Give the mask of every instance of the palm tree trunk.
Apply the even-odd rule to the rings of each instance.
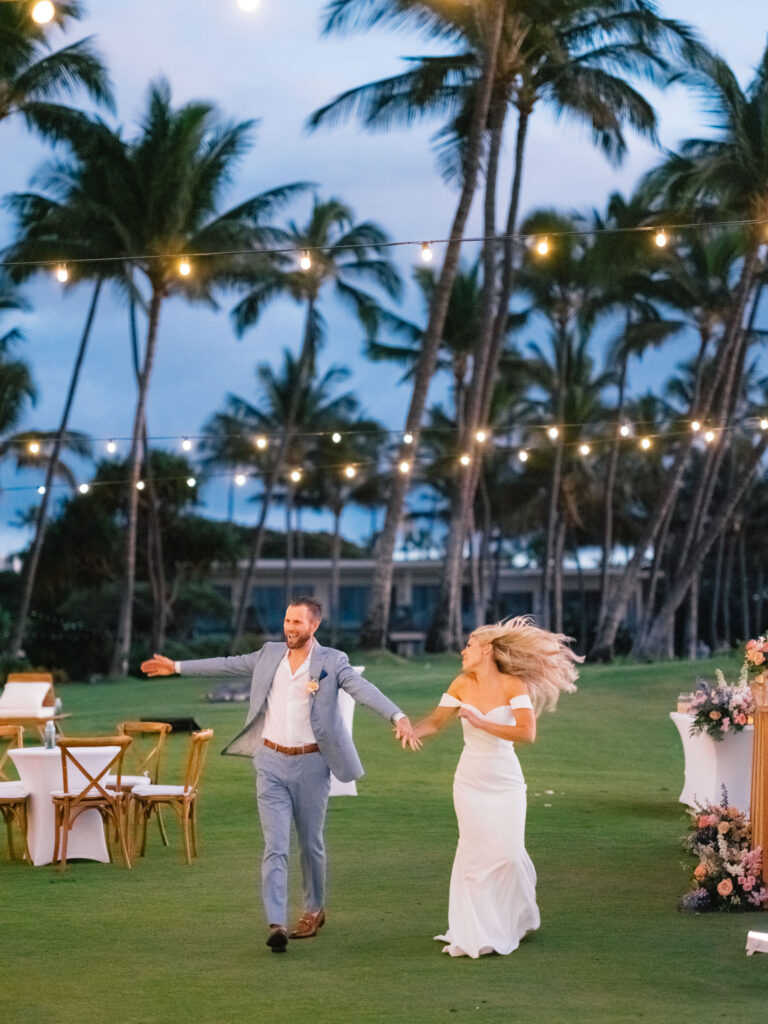
[[[333,507],[333,532],[331,552],[331,569],[330,590],[331,646],[336,647],[339,641],[340,631],[340,574],[341,540],[340,528],[342,507]]]
[[[725,556],[723,577],[722,600],[724,631],[727,644],[731,646],[733,642],[732,613],[733,595],[732,590],[735,549],[735,538],[731,535],[726,538]]]
[[[604,499],[604,520],[602,554],[600,580],[600,602],[597,627],[599,632],[606,615],[609,601],[609,569],[613,545],[613,533],[615,490],[621,437],[619,431],[623,414],[628,362],[626,351],[622,356],[619,372],[616,419],[614,435],[612,441],[607,470]]]
[[[294,499],[294,488],[289,485],[286,491],[285,506],[285,600],[286,607],[293,594],[293,558],[294,540],[293,521]]]
[[[710,640],[712,653],[716,653],[720,648],[721,644],[720,623],[720,598],[722,586],[722,577],[725,539],[722,534],[718,540],[717,544],[713,577],[714,577],[711,609],[710,616]]]
[[[121,592],[115,643],[110,670],[111,676],[126,676],[128,669],[132,632],[136,566],[136,549],[138,514],[138,494],[137,485],[140,473],[142,448],[141,441],[149,384],[154,361],[163,293],[161,285],[153,285],[148,318],[148,329],[143,368],[140,375],[129,459],[128,500],[125,551],[124,581]]]
[[[557,526],[555,542],[555,563],[553,569],[554,625],[554,632],[563,633],[564,612],[563,585],[565,540],[566,528],[564,520],[560,519]]]
[[[75,360],[59,428],[55,437],[47,466],[43,492],[37,514],[35,536],[29,553],[24,562],[24,576],[20,604],[13,632],[7,648],[11,657],[19,657],[22,650],[39,561],[45,535],[54,473],[58,462],[89,338],[102,285],[102,278],[98,277],[95,286]]]
[[[414,376],[413,390],[405,427],[414,437],[413,449],[402,449],[401,458],[410,458],[411,451],[416,452],[421,429],[421,421],[443,330],[450,297],[457,271],[462,240],[476,186],[483,146],[483,137],[489,110],[505,8],[504,0],[493,0],[488,16],[482,74],[474,107],[466,152],[462,187],[439,280],[435,289],[428,322]],[[390,490],[384,525],[376,546],[376,563],[366,617],[361,632],[361,645],[367,649],[384,647],[387,641],[392,583],[392,567],[397,533],[400,525],[408,486],[406,474],[399,474]]]
[[[700,574],[696,573],[693,577],[688,597],[688,613],[686,623],[685,647],[688,660],[694,661],[698,659],[699,619],[700,587],[701,583]]]
[[[742,641],[745,642],[750,638],[751,632],[748,571],[747,560],[746,530],[743,523],[738,532],[738,552],[741,607],[741,617]]]

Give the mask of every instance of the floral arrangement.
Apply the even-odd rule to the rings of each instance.
[[[744,665],[747,671],[751,675],[759,675],[768,670],[768,664],[766,664],[766,655],[768,655],[768,635],[760,635],[756,639],[752,639],[747,642],[745,649],[745,658]]]
[[[768,906],[768,890],[762,880],[762,848],[749,849],[750,823],[742,812],[728,804],[727,793],[723,786],[722,803],[699,805],[689,813],[691,820],[690,831],[683,841],[686,850],[698,857],[698,863],[694,869],[692,879],[694,888],[680,899],[680,909],[688,911],[733,910],[763,909]]]
[[[721,670],[716,670],[716,686],[712,685],[703,680],[697,680],[697,689],[689,710],[694,717],[690,730],[692,735],[707,732],[715,741],[721,741],[728,732],[739,732],[746,726],[755,709],[754,697],[748,684],[748,669],[745,662],[736,685],[728,684]]]

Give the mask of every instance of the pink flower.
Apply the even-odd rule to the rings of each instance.
[[[721,731],[726,732],[730,729],[730,720],[726,718],[722,720],[721,727]]]
[[[755,879],[751,876],[747,876],[743,881],[743,883],[740,879],[740,884],[744,892],[749,892],[753,890],[755,883]]]
[[[754,649],[758,646],[758,641],[754,639],[750,639],[746,645],[746,651],[750,651]]]
[[[697,826],[699,828],[704,828],[708,827],[711,823],[709,815],[702,815],[698,817]]]
[[[733,891],[733,884],[730,878],[725,878],[717,885],[717,891],[721,896],[726,897],[730,895]]]

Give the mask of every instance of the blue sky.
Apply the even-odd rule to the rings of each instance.
[[[254,148],[242,162],[227,205],[275,185],[297,180],[317,181],[320,196],[338,196],[352,207],[359,219],[376,219],[395,240],[441,238],[447,231],[456,197],[437,175],[429,141],[434,124],[377,136],[360,134],[355,125],[308,135],[303,127],[310,112],[344,89],[400,70],[400,57],[428,51],[422,39],[385,31],[339,38],[319,37],[320,0],[262,0],[255,13],[242,13],[235,0],[89,0],[87,18],[67,34],[67,41],[93,33],[113,75],[118,107],[116,122],[131,131],[141,110],[148,82],[162,74],[170,80],[176,104],[195,98],[213,99],[228,118],[259,120]],[[277,360],[284,346],[298,347],[302,312],[287,301],[274,305],[258,326],[238,342],[227,319],[234,298],[225,296],[220,314],[171,300],[164,311],[149,405],[149,432],[171,448],[183,435],[194,436],[230,390],[253,398],[254,367],[258,362]],[[533,119],[522,199],[523,210],[543,205],[574,209],[600,208],[611,190],[629,191],[640,174],[658,159],[655,150],[637,139],[631,140],[629,157],[619,169],[609,166],[580,129],[555,124],[542,112]],[[87,302],[86,289],[65,291],[51,280],[40,278],[25,291],[33,306],[31,313],[3,319],[3,329],[17,322],[28,338],[20,353],[31,363],[41,396],[23,425],[49,429],[57,424]],[[112,298],[100,310],[70,424],[100,441],[129,436],[134,402],[125,310]],[[761,55],[767,30],[765,0],[740,0],[729,6],[718,0],[669,0],[659,5],[665,15],[693,23],[746,82]],[[397,385],[398,371],[360,360],[361,331],[346,314],[330,311],[330,339],[322,363],[348,363],[355,372],[351,382],[367,412],[395,429],[402,425],[409,394]],[[46,149],[17,123],[0,123],[0,195],[27,188],[32,171],[47,157]],[[646,90],[659,111],[661,143],[672,148],[683,137],[703,133],[705,121],[692,96],[675,87],[664,94]],[[20,509],[36,498],[34,491],[7,490],[20,485],[34,488],[41,478],[31,471],[16,475],[7,465],[0,472],[0,557],[25,545],[27,532],[9,526]],[[687,353],[682,346],[662,361],[649,357],[634,378],[635,389],[642,389]],[[226,487],[212,484],[203,491],[202,511],[218,517],[226,515]],[[418,248],[397,250],[405,277],[418,258]],[[239,489],[235,515],[245,521],[256,513]],[[0,211],[0,245],[9,238],[10,222]],[[410,289],[405,312],[418,315],[418,296]],[[300,223],[308,208],[298,203],[291,212]],[[480,229],[475,209],[469,231]]]

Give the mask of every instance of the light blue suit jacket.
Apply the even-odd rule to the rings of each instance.
[[[315,642],[310,658],[309,677],[318,682],[318,688],[310,698],[310,723],[320,750],[334,775],[341,781],[346,782],[360,777],[364,770],[348,730],[344,724],[338,702],[338,689],[344,689],[354,700],[367,706],[390,720],[401,710],[373,685],[354,671],[346,654],[333,648],[324,647]],[[221,753],[253,757],[262,745],[261,737],[267,705],[267,699],[277,668],[287,649],[285,642],[267,642],[260,650],[246,655],[179,662],[181,675],[220,676],[251,676],[249,715],[244,728]]]

